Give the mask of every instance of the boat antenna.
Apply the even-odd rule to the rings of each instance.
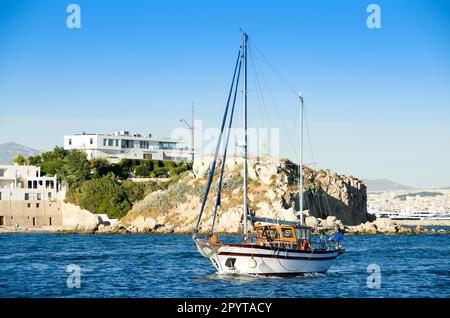
[[[243,100],[243,126],[244,142],[243,147],[244,169],[244,204],[243,227],[244,241],[247,242],[248,238],[248,230],[247,226],[248,208],[248,165],[247,160],[248,156],[247,137],[247,55],[248,37],[247,33],[243,33],[243,45],[242,56],[244,63],[244,77]]]
[[[302,94],[301,91],[298,95],[298,96],[300,100],[300,141],[299,164],[298,168],[299,184],[299,196],[298,194],[299,202],[299,211],[300,225],[304,226],[303,225],[303,124],[304,102]]]

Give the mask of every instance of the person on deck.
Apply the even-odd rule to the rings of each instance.
[[[344,237],[344,229],[342,228],[338,228],[337,232],[330,238],[334,241],[335,241],[336,247],[336,249],[340,249],[341,247],[340,243],[343,241]]]

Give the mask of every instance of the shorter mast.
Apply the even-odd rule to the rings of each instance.
[[[298,167],[299,183],[299,209],[300,225],[304,226],[303,225],[303,116],[304,108],[303,97],[301,93],[299,93],[300,105],[300,152],[299,159],[300,163]]]

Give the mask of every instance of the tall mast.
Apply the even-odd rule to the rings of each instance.
[[[300,163],[298,168],[299,182],[299,209],[300,225],[303,225],[303,116],[304,108],[303,97],[301,93],[299,93],[300,105],[300,157],[299,159]]]
[[[244,114],[243,118],[244,142],[243,148],[244,166],[244,204],[243,227],[244,241],[248,240],[247,216],[248,212],[248,194],[247,196],[248,188],[248,172],[247,159],[248,155],[247,136],[247,47],[248,35],[244,32],[243,39],[243,49],[244,71],[244,79],[243,102],[243,110]]]

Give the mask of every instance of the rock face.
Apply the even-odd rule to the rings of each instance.
[[[334,216],[346,225],[355,225],[363,223],[367,221],[372,221],[376,218],[367,213],[367,196],[365,184],[360,180],[351,176],[338,175],[327,170],[314,170],[304,166],[304,184],[305,188],[304,197],[304,208],[309,210],[311,216],[313,216],[325,219],[329,216]],[[281,162],[280,167],[288,177],[288,183],[293,184],[294,180],[298,180],[298,166],[287,160]],[[296,206],[298,199],[298,191],[288,193],[290,196],[285,201],[288,206]]]
[[[120,222],[131,231],[136,232],[151,231],[169,233],[191,232],[195,227],[213,158],[211,155],[196,159],[193,166],[193,173],[186,175],[166,190],[152,193],[143,200],[135,204],[132,210]],[[331,224],[337,220],[346,225],[355,225],[372,220],[372,216],[367,213],[366,200],[366,186],[359,180],[350,176],[341,176],[325,170],[314,170],[304,166],[304,204],[305,212],[311,216],[322,219]],[[249,171],[249,205],[252,212],[259,216],[290,220],[296,220],[298,207],[298,166],[286,159],[278,160],[271,158],[250,158],[248,163]],[[223,189],[216,222],[216,231],[235,234],[241,230],[243,180],[242,176],[243,158],[227,158],[223,183]],[[210,230],[217,191],[217,181],[221,166],[220,161],[216,169],[216,175],[209,195],[201,222],[203,231]]]
[[[120,222],[116,219],[109,219],[107,215],[101,214],[94,214],[73,204],[63,202],[61,207],[62,217],[62,222],[63,224],[62,229],[65,231],[81,232],[92,233],[96,231],[101,232],[113,232],[117,231],[120,227]]]

